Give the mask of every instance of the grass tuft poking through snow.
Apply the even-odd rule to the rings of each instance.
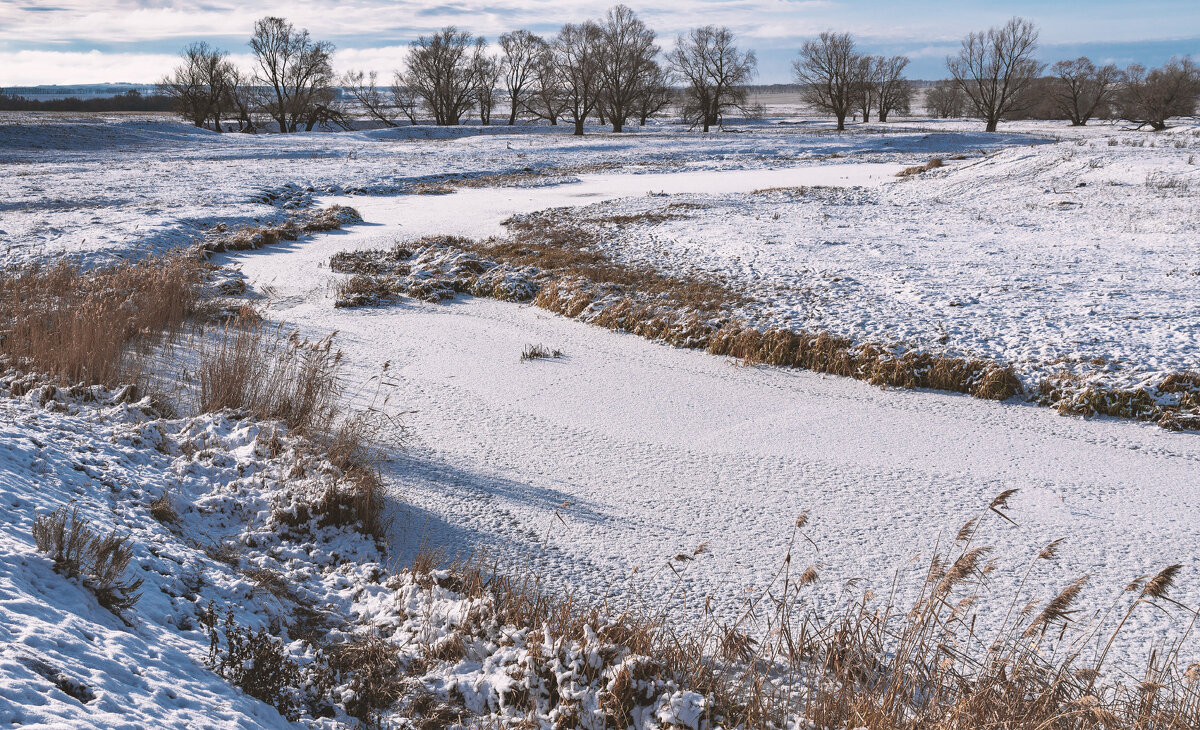
[[[531,343],[526,345],[521,354],[520,359],[522,362],[526,362],[539,359],[547,359],[551,358],[556,359],[564,357],[564,353],[560,350],[547,348],[545,345]]]
[[[53,561],[56,570],[68,577],[81,579],[94,594],[101,605],[118,615],[132,608],[140,598],[139,590],[143,582],[141,578],[126,578],[126,572],[134,555],[127,536],[119,536],[116,531],[104,536],[97,534],[88,527],[88,521],[78,515],[78,508],[68,509],[64,506],[49,514],[38,518],[33,524],[32,535],[38,550],[48,555]]]

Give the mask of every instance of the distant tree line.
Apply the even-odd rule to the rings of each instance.
[[[184,48],[179,66],[160,82],[161,93],[171,99],[176,111],[197,126],[255,131],[266,121],[281,133],[348,125],[352,114],[364,114],[387,126],[424,123],[455,126],[472,117],[487,125],[499,118],[512,126],[522,117],[571,125],[580,136],[590,121],[618,132],[674,108],[686,122],[707,132],[732,114],[751,116],[761,112],[750,104],[747,85],[758,72],[755,52],[741,50],[728,27],[705,26],[680,35],[669,52],[662,53],[655,33],[625,5],[616,5],[600,19],[567,24],[547,38],[523,29],[501,34],[494,50],[484,38],[451,26],[413,41],[388,83],[376,71],[352,70],[336,76],[332,64],[334,46],[276,16],[256,20],[249,44],[255,62],[251,72],[236,68],[226,52],[202,42]],[[1039,33],[1032,23],[1015,17],[1006,24],[966,36],[958,53],[945,59],[949,76],[926,90],[926,111],[940,117],[977,116],[991,132],[1005,119],[1060,118],[1080,126],[1097,117],[1114,117],[1162,130],[1170,117],[1193,114],[1200,89],[1200,71],[1190,59],[1174,59],[1159,68],[1098,66],[1086,58],[1060,61],[1049,68],[1035,58]],[[905,75],[908,57],[861,54],[849,33],[825,32],[803,44],[792,68],[803,100],[833,118],[841,131],[849,118],[886,122],[893,113],[908,114],[916,91]]]
[[[505,33],[498,38],[498,52],[493,53],[485,39],[451,26],[412,42],[402,64],[385,87],[376,71],[352,70],[335,77],[332,66],[333,44],[312,39],[307,30],[298,30],[283,18],[269,17],[257,21],[249,44],[256,64],[250,73],[236,68],[227,52],[199,41],[183,49],[180,64],[159,83],[163,94],[171,98],[177,112],[197,126],[219,129],[235,122],[239,131],[255,131],[265,116],[281,133],[348,124],[348,103],[386,126],[427,121],[440,125],[459,125],[472,114],[488,125],[502,99],[508,100],[502,117],[512,126],[522,115],[555,124],[569,122],[580,135],[590,120],[620,132],[632,122],[642,125],[672,105],[680,107],[685,120],[707,131],[735,110],[750,115],[745,86],[757,72],[754,52],[740,50],[730,30],[709,25],[680,36],[672,53],[662,55],[654,33],[626,5],[616,5],[601,19],[568,24],[548,39],[523,29]]]
[[[143,95],[134,88],[124,93],[110,97],[90,98],[67,97],[59,99],[31,99],[17,95],[0,94],[0,111],[94,112],[160,112],[172,110],[175,104],[170,97],[163,95]]]
[[[1034,58],[1038,39],[1037,28],[1021,18],[1013,18],[1003,26],[967,35],[958,54],[946,59],[951,78],[936,83],[926,94],[927,112],[943,118],[971,115],[983,119],[987,130],[994,131],[1000,120],[1028,118],[1063,119],[1078,127],[1095,118],[1119,119],[1156,130],[1164,130],[1170,117],[1194,115],[1200,93],[1200,68],[1188,58],[1174,58],[1155,70],[1136,64],[1120,69],[1112,64],[1098,66],[1086,57],[1059,61],[1048,67]]]
[[[986,131],[996,131],[999,121],[1026,118],[1061,119],[1080,126],[1097,117],[1117,118],[1157,130],[1165,129],[1169,118],[1194,114],[1200,90],[1200,68],[1188,58],[1174,59],[1153,70],[1136,64],[1122,70],[1111,64],[1098,67],[1087,57],[1057,62],[1048,68],[1035,58],[1039,33],[1032,23],[1017,17],[1000,26],[966,36],[958,53],[945,60],[950,77],[937,82],[925,92],[926,112],[942,118],[973,116],[983,120]],[[909,59],[901,56],[886,58],[859,54],[849,33],[824,33],[803,45],[793,70],[805,101],[833,116],[842,130],[849,115],[861,115],[863,121],[869,121],[873,112],[883,122],[891,111],[907,112],[915,91],[902,75]]]

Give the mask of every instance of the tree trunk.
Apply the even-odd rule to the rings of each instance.
[[[612,124],[613,133],[614,132],[618,133],[623,132],[623,123],[617,119],[613,119]]]
[[[517,116],[517,107],[514,99],[514,101],[511,106],[509,119],[508,124],[510,126],[516,125],[515,124]]]
[[[887,119],[887,112],[881,109],[878,114],[878,121],[882,123],[886,123]]]
[[[997,132],[998,120],[990,117],[987,121],[985,129],[986,132]]]
[[[703,127],[702,131],[706,133],[710,131],[710,127],[709,122],[706,118],[703,123]]]
[[[837,131],[844,131],[845,127],[845,121],[846,115],[842,114],[837,116]]]
[[[577,119],[574,124],[574,130],[573,134],[576,136],[583,136],[584,132],[584,119]]]

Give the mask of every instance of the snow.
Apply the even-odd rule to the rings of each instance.
[[[708,137],[666,126],[622,137],[515,130],[395,130],[289,136],[219,136],[159,120],[0,125],[0,247],[6,264],[67,256],[92,264],[181,246],[215,226],[279,220],[298,208],[344,202],[364,214],[361,226],[214,259],[239,268],[275,317],[316,338],[337,330],[354,394],[391,362],[408,444],[386,472],[396,502],[391,554],[402,563],[425,541],[459,553],[482,551],[589,599],[611,598],[637,585],[650,600],[666,600],[665,561],[706,541],[710,549],[682,570],[679,614],[694,616],[708,595],[718,613],[732,613],[779,567],[796,514],[811,509],[814,549],[796,560],[820,564],[819,606],[832,607],[851,578],[886,594],[893,577],[1009,487],[1016,526],[990,525],[981,538],[998,549],[992,589],[1002,612],[1029,557],[1052,539],[1066,537],[1064,556],[1024,588],[1028,597],[1045,598],[1081,574],[1091,574],[1086,605],[1108,606],[1131,579],[1178,561],[1185,566],[1173,599],[1198,605],[1200,441],[1141,423],[1061,418],[1049,409],[935,393],[888,390],[818,374],[754,367],[592,327],[529,307],[463,297],[439,306],[405,300],[385,308],[335,309],[329,257],[340,251],[384,247],[428,234],[499,235],[508,216],[565,206],[572,216],[652,210],[677,201],[700,205],[687,220],[623,229],[607,243],[620,259],[720,273],[759,294],[762,321],[950,350],[1015,363],[1027,379],[1063,368],[1121,386],[1149,382],[1169,371],[1195,368],[1200,316],[1195,185],[1200,184],[1200,130],[1185,125],[1162,135],[1024,124],[992,137],[953,123],[906,123],[836,135],[817,125],[756,124]],[[284,458],[256,453],[260,425],[227,417],[161,420],[128,404],[85,405],[59,395],[50,409],[26,397],[0,400],[0,499],[12,515],[0,530],[0,719],[78,725],[283,725],[277,713],[220,682],[200,664],[208,639],[177,624],[207,598],[240,605],[239,619],[262,626],[272,613],[245,577],[151,519],[141,506],[167,489],[178,490],[188,527],[227,541],[268,534],[272,500],[284,499]],[[35,515],[75,501],[100,525],[132,532],[147,582],[135,627],[126,627],[33,550],[28,531]],[[372,548],[345,539],[317,549],[250,550],[247,559],[285,572],[342,615],[413,632],[371,574]],[[519,652],[478,657],[426,681],[459,689],[479,709],[497,710]],[[1112,658],[1138,660],[1183,629],[1181,616],[1138,610],[1122,633]],[[528,166],[546,179],[430,195],[403,195],[421,183],[522,171]],[[646,715],[688,727],[704,699],[674,687]],[[452,595],[423,606],[440,637],[468,607]],[[564,351],[565,358],[522,363],[518,355],[531,342]],[[936,156],[947,166],[907,179],[893,173]],[[52,685],[61,672],[65,687],[86,686],[97,698],[83,705]],[[206,584],[185,600],[184,576],[203,567]],[[348,575],[331,569],[334,553],[357,558]],[[1182,657],[1200,653],[1193,635]],[[805,192],[753,192],[803,186]],[[195,452],[217,455],[201,466]]]
[[[549,727],[565,702],[577,701],[586,727],[605,727],[598,696],[626,663],[640,659],[588,632],[582,642],[489,620],[491,597],[467,598],[442,586],[445,574],[386,573],[373,542],[351,530],[319,526],[315,519],[289,528],[280,521],[305,494],[320,493],[335,473],[277,425],[221,413],[185,419],[161,419],[146,400],[130,403],[121,391],[56,389],[10,372],[0,379],[0,498],[7,513],[0,534],[0,723],[17,726],[88,728],[309,728],[323,730],[357,725],[339,707],[328,713],[307,712],[293,724],[273,708],[240,692],[204,665],[210,643],[199,621],[210,605],[219,615],[230,610],[239,626],[278,626],[290,657],[304,667],[316,662],[312,645],[290,636],[298,606],[321,619],[317,635],[328,644],[371,633],[396,646],[401,669],[419,686],[447,701],[457,698],[478,717],[472,728],[527,719]],[[120,617],[101,607],[88,588],[56,571],[51,560],[36,550],[29,531],[34,520],[63,506],[74,507],[101,534],[115,529],[130,537],[135,553],[129,573],[144,579],[141,599]],[[695,728],[705,697],[654,678],[641,687],[649,699],[636,726],[646,730],[675,726]],[[148,502],[170,493],[179,519],[163,524],[151,517]],[[430,663],[426,648],[462,642],[463,656]],[[505,699],[516,691],[537,698],[538,710],[526,718],[524,709]],[[412,716],[398,709],[379,718],[391,727],[411,727]],[[255,581],[256,570],[278,574],[282,590]],[[335,686],[331,696],[349,702],[354,686]],[[557,680],[551,689],[543,678],[549,671]],[[426,668],[408,671],[419,659]]]
[[[0,115],[0,214],[0,248],[9,262],[67,256],[90,264],[167,250],[200,238],[219,223],[236,226],[279,221],[289,210],[308,205],[317,194],[394,195],[424,183],[529,171],[545,178],[508,184],[535,185],[571,179],[574,170],[606,166],[640,166],[641,171],[763,169],[834,155],[853,155],[866,162],[893,161],[916,154],[954,154],[1031,141],[1024,135],[989,136],[955,130],[899,132],[882,141],[878,135],[844,136],[760,124],[754,133],[698,134],[670,124],[622,136],[594,133],[576,139],[567,128],[551,129],[533,126],[447,129],[406,127],[332,134],[315,132],[284,136],[223,134],[197,129],[164,116],[144,118],[72,119],[54,115]]]
[[[1066,536],[1071,553],[1033,593],[1042,598],[1084,572],[1093,575],[1089,599],[1104,606],[1134,577],[1179,560],[1192,572],[1200,532],[1182,517],[1199,507],[1192,485],[1200,475],[1200,445],[1192,435],[1169,434],[1151,425],[1061,418],[1052,411],[1018,403],[994,404],[959,396],[880,390],[864,384],[810,374],[749,367],[701,353],[681,351],[562,319],[530,307],[464,298],[439,306],[406,301],[388,308],[333,309],[333,275],[324,263],[337,251],[380,247],[436,232],[479,235],[506,215],[501,201],[478,216],[465,216],[488,191],[470,190],[436,198],[356,199],[367,225],[313,240],[237,255],[234,260],[255,287],[272,291],[272,313],[315,334],[335,330],[363,380],[391,361],[410,434],[409,455],[393,472],[407,517],[398,521],[396,552],[408,556],[422,541],[507,555],[514,563],[541,554],[540,573],[595,598],[619,594],[636,566],[645,571],[708,540],[712,551],[688,570],[685,583],[691,596],[713,596],[719,610],[734,612],[751,586],[765,582],[780,562],[791,523],[802,509],[814,510],[823,571],[824,601],[836,600],[844,580],[863,576],[880,593],[918,551],[927,554],[942,531],[954,531],[1004,488],[1017,487],[1015,528],[988,535],[1012,571],[1052,539]],[[494,193],[517,210],[559,203],[577,185]],[[1144,614],[1122,649],[1136,655],[1179,626]],[[579,183],[603,198],[621,197],[637,179],[608,176]],[[834,166],[777,172],[795,185],[828,184]],[[522,364],[517,356],[529,342],[563,350],[565,359]],[[1185,580],[1178,597],[1186,603],[1200,602],[1200,584]],[[1016,575],[997,577],[993,595],[1006,596]],[[867,179],[880,191],[910,184]],[[623,198],[622,210],[659,199]],[[842,189],[828,194],[863,195],[866,189]]]

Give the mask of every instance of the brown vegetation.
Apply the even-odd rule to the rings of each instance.
[[[654,700],[646,690],[670,685],[702,693],[708,700],[702,719],[713,726],[782,727],[789,718],[800,718],[819,728],[859,727],[874,730],[965,730],[969,728],[1085,730],[1197,727],[1200,722],[1200,665],[1183,666],[1178,642],[1150,655],[1143,671],[1107,671],[1106,656],[1132,614],[1140,610],[1173,613],[1186,636],[1198,613],[1173,601],[1169,594],[1181,566],[1167,566],[1156,575],[1136,578],[1112,607],[1080,607],[1086,576],[1070,582],[1048,600],[1030,602],[1024,589],[1038,580],[1038,568],[1058,559],[1063,541],[1055,540],[1031,558],[1012,596],[992,595],[989,579],[997,569],[989,547],[977,543],[982,525],[1012,522],[1005,509],[1015,490],[1006,490],[961,528],[952,544],[935,552],[922,572],[915,598],[901,605],[893,595],[880,603],[869,593],[848,599],[833,612],[816,610],[807,587],[819,580],[815,565],[801,570],[797,562],[806,542],[807,513],[798,516],[784,560],[768,586],[759,586],[738,617],[717,617],[706,610],[700,623],[676,627],[667,617],[671,609],[643,608],[637,595],[591,607],[546,590],[540,579],[526,572],[515,578],[480,560],[452,564],[447,571],[417,574],[471,598],[486,598],[476,623],[529,629],[527,670],[505,696],[505,704],[527,712],[556,697],[553,656],[538,647],[577,645],[601,660],[575,679],[601,685],[600,704],[610,727],[626,727],[634,710]],[[976,619],[984,601],[996,601],[1004,620],[985,629]],[[691,554],[678,554],[663,567],[679,574],[706,550],[703,545]],[[566,704],[558,706],[561,727],[579,727]],[[1104,645],[1096,656],[1084,656],[1086,647]]]
[[[942,158],[935,157],[931,159],[925,164],[906,168],[897,173],[895,177],[905,177],[920,174],[933,169],[943,167],[944,163]]]
[[[115,530],[109,535],[99,535],[90,528],[86,519],[79,517],[78,510],[61,507],[55,512],[39,517],[32,526],[32,533],[37,549],[51,558],[57,571],[68,577],[80,579],[93,593],[101,605],[118,615],[134,606],[141,596],[139,589],[143,582],[141,578],[128,579],[124,576],[134,555],[127,536],[119,536]]]
[[[463,293],[512,301],[529,301],[549,311],[611,329],[628,332],[680,347],[707,349],[710,353],[739,358],[747,363],[794,367],[863,380],[883,387],[924,388],[969,394],[982,399],[1004,400],[1027,391],[1012,366],[989,360],[853,340],[828,333],[757,327],[744,321],[752,299],[727,281],[699,272],[665,273],[649,265],[619,261],[602,246],[603,225],[668,220],[678,216],[670,211],[582,219],[552,210],[509,219],[507,238],[479,241],[447,236],[430,237],[386,251],[361,251],[336,255],[330,267],[355,274],[337,306],[356,306],[352,293],[363,292],[367,303],[404,294],[433,303]],[[1052,375],[1035,384],[1033,400],[1068,415],[1106,415],[1156,421],[1166,429],[1200,429],[1200,377],[1182,373],[1166,378],[1160,386],[1127,391],[1086,384],[1080,377]],[[805,194],[806,188],[776,188],[756,193]],[[920,169],[933,169],[943,164],[936,157]]]
[[[212,253],[258,249],[285,240],[295,240],[304,234],[334,230],[353,223],[361,222],[362,218],[353,208],[337,205],[321,210],[293,215],[281,224],[246,227],[230,232],[224,224],[218,225],[196,248],[203,257]]]
[[[161,259],[151,259],[89,271],[65,262],[47,267],[34,265],[0,274],[0,355],[9,365],[26,371],[43,373],[62,384],[100,384],[112,387],[138,378],[140,363],[130,355],[132,344],[154,345],[164,336],[176,334],[200,304],[204,264],[190,257],[177,256]]]

